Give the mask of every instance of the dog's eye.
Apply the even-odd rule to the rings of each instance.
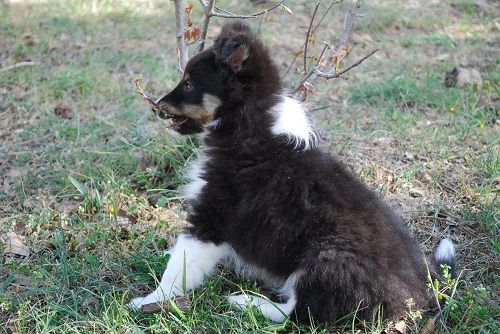
[[[193,89],[193,87],[190,81],[188,80],[187,79],[184,83],[184,91],[189,92]]]

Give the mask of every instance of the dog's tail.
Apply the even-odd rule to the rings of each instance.
[[[441,265],[447,265],[450,269],[450,273],[452,278],[456,278],[456,270],[455,251],[455,247],[453,243],[450,238],[446,238],[441,240],[434,254],[434,256],[437,267],[438,272],[441,272]]]

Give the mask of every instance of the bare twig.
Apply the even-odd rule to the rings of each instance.
[[[257,31],[257,35],[259,35],[260,37],[261,32],[261,28],[266,17],[266,14],[262,14],[260,20],[259,25]],[[265,0],[264,3],[264,4],[268,4],[267,3],[268,0]]]
[[[317,72],[318,76],[328,79],[337,78],[344,74],[353,68],[358,66],[364,61],[378,51],[380,50],[378,49],[374,49],[369,53],[347,68],[339,72],[329,75],[326,74],[320,71]]]
[[[147,101],[151,104],[152,108],[155,113],[159,112],[161,109],[160,107],[152,97],[146,94],[140,84],[141,79],[135,79],[134,82],[136,87],[136,91]]]
[[[329,13],[335,4],[338,4],[344,1],[342,0],[339,0],[335,1],[331,1],[330,5],[329,6],[321,18],[312,31],[312,34],[314,34],[322,23],[325,18]],[[290,64],[285,72],[282,77],[282,80],[284,80],[295,63],[297,59],[300,54],[300,52],[298,52]],[[301,49],[305,47],[304,43],[301,47]],[[321,61],[321,56],[320,59]]]
[[[306,35],[306,39],[304,45],[303,64],[303,69],[305,74],[307,71],[307,53],[309,42],[309,40],[311,36],[311,31],[314,21],[318,8],[321,2],[322,1],[317,1],[316,5],[314,9]]]
[[[331,3],[321,18],[318,22],[313,31],[313,33],[317,30],[323,21],[335,4],[339,4],[339,3],[343,2],[343,0],[340,0],[336,1],[332,1]]]
[[[214,7],[216,11],[213,11],[210,13],[212,17],[213,16],[225,18],[240,19],[249,19],[258,17],[274,9],[279,7],[284,8],[289,14],[290,12],[289,8],[283,5],[286,0],[282,0],[277,4],[263,10],[262,11],[247,15],[245,15],[233,13],[215,6]]]
[[[319,66],[321,63],[321,61],[327,49],[331,46],[329,42],[324,42],[324,47],[321,52],[319,57],[318,58],[316,65],[316,67],[320,67]]]
[[[21,62],[11,65],[5,67],[1,69],[0,68],[0,73],[3,72],[22,67],[33,66],[40,65],[38,64],[40,63],[31,61],[27,61],[25,62]]]
[[[174,0],[175,7],[176,27],[176,39],[177,43],[178,63],[180,72],[183,73],[185,67],[187,63],[188,59],[186,43],[184,37],[185,26],[184,19],[184,9],[183,0]]]
[[[236,14],[215,6],[215,0],[199,0],[204,12],[205,17],[200,37],[200,42],[198,46],[193,53],[194,54],[203,51],[206,43],[206,38],[211,18],[214,17],[218,17],[234,19],[238,19],[255,18],[263,15],[276,8],[280,7],[284,8],[288,13],[292,12],[288,8],[283,5],[286,0],[282,0],[277,4],[258,12],[248,15]],[[177,18],[177,11],[176,16]]]
[[[346,55],[341,54],[346,48],[352,28],[356,19],[359,15],[359,10],[363,3],[363,0],[357,0],[354,6],[350,4],[348,9],[344,18],[344,27],[341,35],[334,45],[329,47],[330,52],[326,64],[326,71],[321,71],[318,66],[317,66],[308,71],[294,91],[294,93],[299,95],[303,92],[302,98],[304,101],[307,97],[307,91],[311,90],[317,81],[319,77],[327,78],[337,78],[352,68],[357,66],[374,53],[377,51],[375,51],[363,58],[352,66],[340,72],[336,73],[337,64],[344,59]],[[322,63],[322,56],[318,61],[318,65]]]
[[[205,1],[201,0],[199,1],[202,2],[203,10],[205,14],[205,17],[203,26],[200,38],[200,43],[194,53],[195,54],[199,52],[203,51],[206,42],[206,38],[210,21],[212,17],[211,13],[213,12],[213,8],[214,6],[215,0],[211,0],[207,3],[206,4]],[[203,5],[203,3],[205,3],[205,5]]]

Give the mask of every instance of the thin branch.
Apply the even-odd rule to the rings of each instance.
[[[211,13],[213,12],[213,8],[214,6],[215,0],[209,0],[209,1],[203,8],[205,15],[204,23],[202,28],[202,32],[200,38],[200,43],[194,53],[195,54],[199,52],[203,51],[206,42],[206,38],[210,21],[212,17]],[[201,0],[199,0],[203,2],[205,1]]]
[[[257,35],[260,36],[261,34],[261,28],[266,17],[266,14],[262,15],[261,17],[257,31]],[[265,4],[267,4],[268,0],[265,0],[264,3]]]
[[[136,89],[136,90],[152,107],[154,113],[156,114],[161,111],[161,109],[159,105],[156,102],[154,98],[145,93],[143,89],[140,84],[141,79],[135,79],[134,81]]]
[[[330,5],[325,12],[321,18],[318,23],[315,27],[313,31],[313,33],[317,30],[327,15],[333,7],[335,4],[339,4],[339,3],[343,2],[343,0],[339,0],[337,1],[332,1]]]
[[[314,34],[322,23],[325,18],[331,10],[335,4],[339,4],[339,3],[343,2],[343,0],[339,0],[337,1],[331,1],[330,5],[329,6],[319,21],[314,28],[312,32],[312,34]],[[294,58],[283,75],[281,79],[282,80],[284,80],[295,63],[300,53],[296,53]],[[305,47],[304,43],[301,47],[301,49]]]
[[[324,106],[315,108],[309,110],[310,112],[326,109],[331,107],[335,107],[335,105],[328,105]]]
[[[32,66],[36,66],[40,64],[37,62],[29,61],[25,61],[27,62],[21,62],[11,65],[5,67],[1,69],[0,68],[0,73],[3,72],[22,67]]]
[[[301,81],[299,85],[293,90],[293,94],[295,94],[299,92],[303,86],[307,85],[309,84],[308,81],[315,72],[316,71],[318,71],[317,67],[314,67],[309,70],[309,71],[304,77]]]
[[[321,52],[316,64],[316,67],[320,67],[319,66],[324,55],[326,51],[330,46],[331,48],[331,44],[328,42],[324,41],[325,46],[324,47]]]
[[[215,6],[214,7],[216,11],[213,11],[209,14],[212,16],[220,17],[224,18],[243,19],[255,18],[268,12],[278,7],[283,7],[283,5],[286,0],[282,0],[277,4],[268,8],[267,8],[262,11],[247,15],[245,15],[233,13]]]
[[[182,74],[187,63],[188,59],[186,43],[184,37],[185,26],[184,23],[184,11],[183,0],[174,0],[175,6],[176,28],[176,39],[177,43],[178,61],[179,69]]]
[[[287,0],[281,1],[275,5],[258,12],[248,15],[242,15],[233,13],[221,8],[215,6],[215,0],[199,0],[204,12],[205,16],[203,25],[200,37],[200,42],[195,50],[193,54],[203,51],[204,47],[205,47],[208,30],[211,18],[213,17],[232,18],[236,19],[255,18],[262,15],[267,13],[272,10],[278,7],[283,7],[287,12],[291,11],[282,4]],[[176,15],[177,18],[177,12]]]
[[[358,66],[368,58],[378,51],[380,50],[378,49],[374,49],[369,53],[347,68],[339,72],[329,75],[320,71],[318,71],[318,75],[323,78],[327,79],[337,78],[344,74],[353,68]]]
[[[330,47],[330,54],[327,59],[327,63],[326,72],[321,71],[317,66],[308,71],[305,76],[301,81],[298,87],[294,91],[296,94],[301,92],[303,87],[305,87],[303,99],[307,98],[307,90],[311,89],[317,81],[319,77],[338,77],[348,71],[353,67],[357,66],[376,51],[374,51],[366,57],[350,68],[338,73],[330,73],[334,72],[339,58],[344,60],[345,56],[341,57],[340,52],[345,49],[347,43],[353,26],[356,19],[359,15],[358,12],[363,3],[363,0],[357,0],[354,6],[351,2],[344,18],[344,25],[342,33],[340,37],[336,42],[334,47]],[[320,57],[319,64],[322,60]]]
[[[304,72],[307,72],[307,53],[309,41],[311,35],[311,31],[314,21],[317,11],[321,2],[322,1],[317,1],[316,5],[314,9],[306,35],[306,39],[304,45],[303,64],[303,68]]]

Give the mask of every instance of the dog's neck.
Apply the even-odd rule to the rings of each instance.
[[[258,152],[263,145],[268,145],[274,142],[285,149],[300,150],[307,150],[315,147],[317,140],[315,132],[307,116],[307,111],[303,104],[283,93],[278,93],[265,100],[258,100],[221,107],[218,113],[218,117],[207,126],[206,131],[205,142],[208,147],[238,150],[242,147]]]

